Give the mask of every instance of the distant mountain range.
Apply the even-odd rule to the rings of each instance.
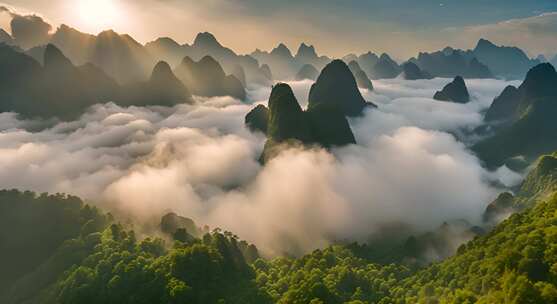
[[[465,78],[493,78],[494,76],[488,66],[480,62],[473,53],[472,51],[468,51],[456,50],[448,47],[443,50],[431,53],[420,53],[417,58],[412,58],[408,61],[415,64],[432,75],[438,77],[452,78],[457,76],[461,76]]]
[[[309,64],[319,71],[334,59],[318,54],[314,46],[302,42],[294,55],[285,44],[281,43],[269,52],[257,50],[248,55],[241,55],[224,46],[210,32],[199,33],[192,44],[180,44],[168,37],[159,38],[144,45],[138,42],[128,35],[120,34],[110,30],[94,35],[83,33],[66,25],[62,25],[52,34],[48,35],[48,43],[55,45],[73,62],[79,65],[93,63],[121,84],[147,80],[151,71],[158,61],[166,61],[171,66],[177,66],[186,56],[197,62],[207,55],[219,62],[226,74],[232,74],[239,78],[238,69],[241,68],[245,77],[244,85],[249,84],[271,85],[273,80],[292,80],[298,78],[300,71]],[[545,60],[540,58],[531,59],[521,49],[514,47],[498,46],[485,39],[480,39],[473,50],[459,50],[448,47],[440,51],[429,53],[420,53],[417,57],[409,59],[403,63],[398,63],[387,54],[377,55],[371,52],[359,55],[350,54],[342,58],[347,64],[354,60],[370,79],[395,78],[404,72],[404,63],[412,62],[424,73],[419,79],[424,79],[426,75],[433,77],[493,78],[498,77],[509,79],[522,79],[529,69]],[[42,61],[45,46],[38,45],[24,51],[38,61]],[[0,30],[0,42],[15,46],[16,42],[6,31]],[[557,57],[549,61],[557,64]],[[406,77],[412,79],[417,77]]]
[[[65,120],[77,119],[89,106],[99,103],[113,102],[123,106],[172,106],[182,103],[193,103],[192,93],[201,96],[232,96],[242,100],[247,96],[241,81],[234,76],[225,74],[219,63],[208,55],[196,63],[188,57],[173,71],[168,63],[161,61],[155,65],[148,79],[121,84],[93,64],[76,66],[54,44],[48,44],[43,51],[42,65],[30,56],[11,46],[0,44],[0,112],[15,112],[25,117],[58,118]]]
[[[449,47],[433,53],[422,53],[400,65],[387,54],[377,55],[371,52],[359,55],[349,54],[342,61],[319,55],[314,46],[302,43],[294,55],[282,42],[270,52],[257,50],[249,55],[241,55],[224,46],[210,33],[199,33],[192,44],[180,44],[169,38],[160,38],[143,45],[130,36],[109,30],[96,35],[85,34],[64,24],[53,33],[48,35],[49,43],[24,50],[18,47],[15,40],[5,31],[0,31],[1,53],[0,63],[1,93],[0,111],[15,111],[27,117],[58,117],[62,119],[73,119],[92,104],[111,101],[123,105],[173,105],[184,102],[192,102],[191,96],[231,96],[244,101],[247,97],[246,87],[253,85],[271,86],[277,80],[307,80],[316,81],[310,93],[310,108],[317,103],[334,103],[343,100],[342,104],[335,104],[348,116],[359,115],[367,103],[352,86],[352,79],[358,89],[374,90],[373,80],[401,77],[408,80],[429,79],[435,77],[454,77],[455,81],[436,94],[436,99],[466,103],[470,98],[464,83],[465,78],[485,78],[502,77],[511,79],[522,78],[532,68],[521,88],[507,88],[487,112],[486,121],[499,131],[535,112],[541,102],[533,99],[525,88],[537,70],[543,58],[531,59],[521,50],[515,47],[498,46],[482,38],[473,50],[457,50]],[[484,157],[489,150],[487,140],[476,147]],[[548,62],[545,66],[547,77],[552,78]],[[336,68],[335,74],[325,70]],[[42,103],[36,107],[37,99]]]

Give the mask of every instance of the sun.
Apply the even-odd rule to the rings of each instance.
[[[121,22],[123,17],[122,10],[120,10],[117,0],[71,0],[71,6],[73,7],[75,22],[76,26],[85,31],[96,33],[97,32],[115,27],[119,23]]]

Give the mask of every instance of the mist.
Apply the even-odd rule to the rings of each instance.
[[[521,176],[505,167],[493,172],[485,170],[464,143],[476,140],[458,132],[480,126],[482,114],[497,94],[507,85],[516,83],[494,80],[467,80],[473,102],[463,105],[435,101],[430,97],[451,79],[409,81],[395,79],[374,81],[375,92],[362,91],[365,98],[379,105],[379,109],[367,111],[363,117],[349,120],[358,144],[328,151],[315,147],[287,149],[263,167],[257,162],[265,141],[265,135],[250,133],[244,126],[244,115],[258,103],[266,103],[271,88],[254,87],[248,92],[253,104],[246,104],[228,97],[197,99],[197,104],[172,107],[122,108],[111,103],[93,106],[77,121],[67,122],[19,120],[14,113],[0,114],[0,181],[3,187],[55,193],[60,192],[78,195],[107,210],[126,215],[145,223],[156,223],[164,213],[172,211],[195,220],[197,224],[232,231],[241,238],[254,243],[266,254],[301,254],[338,240],[367,241],[388,226],[404,226],[416,232],[434,229],[446,221],[463,219],[473,224],[479,223],[486,206],[498,192],[494,184],[512,186],[520,181]],[[290,83],[300,103],[305,107],[311,81]]]

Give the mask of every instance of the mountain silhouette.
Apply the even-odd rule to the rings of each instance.
[[[400,67],[389,55],[384,53],[379,58],[377,62],[373,67],[370,76],[373,79],[390,79],[395,78],[399,75],[401,71]]]
[[[66,25],[61,25],[51,37],[50,42],[62,51],[71,61],[80,65],[88,63],[93,63],[114,79],[123,84],[146,80],[156,61],[144,47],[130,36],[125,34],[121,35],[111,30],[104,31],[96,35],[85,34]]]
[[[201,48],[212,49],[219,49],[223,47],[212,33],[206,32],[201,32],[203,33],[198,33],[198,34],[194,40],[193,45],[193,46]]]
[[[361,115],[365,107],[372,104],[365,101],[358,88],[355,78],[347,65],[341,60],[334,60],[325,67],[321,72],[317,80],[311,87],[309,95],[309,109],[315,108],[319,105],[324,104],[336,105],[346,116],[356,116]]]
[[[352,144],[356,144],[355,138],[348,122],[342,110],[336,104],[318,104],[318,105],[306,111],[306,116],[309,121],[310,127],[314,142],[324,147],[341,146]]]
[[[273,72],[274,79],[283,80],[293,80],[298,78],[299,74],[302,69],[307,69],[306,65],[310,65],[319,70],[332,60],[325,56],[320,56],[318,55],[314,46],[303,43],[299,46],[295,56],[291,52],[289,48],[283,43],[281,43],[269,52],[262,51],[258,49],[250,54],[263,64],[268,65]]]
[[[368,76],[368,77],[373,78],[374,68],[377,63],[379,60],[379,56],[371,52],[366,53],[351,59],[346,59],[345,62],[349,62],[356,59],[361,68],[365,71]]]
[[[3,43],[9,45],[13,45],[15,42],[11,36],[10,34],[9,34],[4,30],[0,28],[0,43]]]
[[[111,30],[100,33],[96,38],[90,61],[103,69],[108,74],[115,78],[121,83],[127,83],[145,80],[145,75],[148,74],[150,68],[152,68],[155,61],[141,44],[136,41],[129,35],[121,35]]]
[[[294,58],[291,52],[285,44],[281,43],[278,46],[271,51],[270,55],[273,56],[279,57],[288,60],[288,59],[292,59]]]
[[[189,103],[193,101],[189,92],[179,79],[175,77],[167,63],[161,61],[155,66],[149,80],[121,86],[101,69],[92,63],[76,66],[54,44],[48,44],[44,49],[43,66],[29,56],[19,52],[6,45],[0,45],[0,80],[4,80],[0,86],[0,112],[13,111],[24,117],[35,118],[49,118],[56,117],[62,120],[75,120],[89,107],[98,103],[114,102],[123,106],[144,106],[148,105],[171,106],[185,102]]]
[[[243,87],[247,87],[247,81],[246,74],[242,66],[239,65],[235,65],[232,71],[232,75],[238,79],[242,85]]]
[[[2,112],[13,111],[25,117],[34,117],[46,118],[57,117],[63,120],[69,120],[77,118],[88,107],[96,103],[111,101],[118,90],[118,84],[102,71],[91,64],[75,67],[55,45],[50,44],[45,47],[43,62],[45,63],[43,67],[32,58],[5,45],[0,47],[0,66],[2,82],[2,104],[0,108]]]
[[[319,74],[319,72],[313,65],[309,64],[305,64],[296,75],[295,80],[299,81],[304,80],[311,80],[315,81],[317,78]]]
[[[301,43],[296,54],[294,58],[295,64],[298,66],[303,66],[307,64],[311,64],[313,66],[317,69],[322,69],[325,65],[331,61],[331,59],[325,56],[319,56],[316,51],[315,47],[312,45],[308,45],[304,43]]]
[[[320,59],[319,58],[313,45],[306,45],[305,43],[301,43],[295,56],[294,59],[298,61],[299,62],[303,62],[309,64],[316,63]]]
[[[274,78],[272,72],[270,68],[267,64],[262,64],[260,68],[260,71],[263,76],[267,79],[269,80],[273,80]]]
[[[494,100],[487,112],[486,111],[485,120],[489,122],[496,121],[504,121],[513,118],[517,111],[521,98],[521,94],[517,88],[513,86],[507,86],[501,94],[497,97]]]
[[[440,51],[429,53],[420,53],[417,58],[412,58],[408,61],[414,63],[421,69],[426,71],[435,77],[452,78],[457,76],[461,76],[464,78],[495,78],[488,67],[477,59],[472,51],[466,51],[458,50],[448,47]]]
[[[466,103],[470,101],[470,96],[463,78],[459,76],[456,76],[453,81],[445,86],[442,91],[437,91],[433,98],[437,100],[444,101],[448,101],[458,103]]]
[[[368,77],[366,73],[362,70],[358,62],[353,60],[349,62],[348,66],[349,68],[353,74],[356,80],[357,84],[358,87],[361,88],[369,90],[373,90],[374,88],[372,82]]]
[[[252,132],[259,131],[267,135],[268,122],[269,118],[269,111],[267,107],[263,105],[258,105],[247,114],[245,118],[245,124]]]
[[[269,114],[269,120],[267,134],[269,139],[278,142],[290,139],[295,139],[305,143],[310,143],[312,140],[311,130],[303,112],[289,85],[283,83],[279,83],[274,86],[268,102]]]
[[[68,72],[74,68],[72,62],[67,58],[64,55],[60,50],[53,45],[49,44],[45,48],[43,64],[46,71],[52,73],[56,76],[56,73],[63,73]]]
[[[517,90],[506,88],[498,101],[493,104],[488,113],[496,113],[501,115],[495,117],[506,122],[501,127],[497,128],[494,135],[476,144],[473,149],[488,166],[497,167],[507,162],[511,158],[521,156],[531,161],[544,154],[557,150],[557,139],[555,135],[557,131],[557,123],[555,119],[557,112],[557,73],[552,65],[548,63],[543,63],[531,68],[524,81]]]
[[[432,77],[429,73],[420,69],[415,63],[411,62],[406,62],[402,67],[403,72],[402,73],[403,78],[407,80],[408,80],[431,79]]]
[[[139,82],[124,86],[121,91],[116,103],[126,106],[152,106],[156,105],[161,106],[172,106],[183,103],[193,103],[190,91],[187,88],[174,74],[168,63],[161,61],[154,67],[149,80],[145,82]]]
[[[498,121],[500,122],[517,120],[528,111],[534,101],[541,98],[547,98],[553,96],[557,96],[557,89],[554,84],[557,84],[557,75],[553,66],[547,62],[533,67],[527,74],[522,84],[517,88],[509,86],[503,91],[501,95],[496,98],[487,112],[485,117],[486,121]]]
[[[319,145],[323,147],[339,146],[356,143],[355,139],[347,120],[342,110],[335,104],[319,104],[304,112],[300,106],[289,85],[283,83],[279,83],[274,86],[270,96],[268,106],[267,141],[261,159],[264,163],[265,162],[277,155],[284,145]],[[251,127],[255,126],[254,122],[263,118],[265,111],[265,107],[259,106],[246,115],[246,123],[252,123]],[[260,125],[257,130],[264,129]]]
[[[255,58],[259,61],[259,62],[268,66],[272,70],[274,78],[284,80],[289,79],[293,79],[299,68],[296,63],[294,57],[291,52],[285,44],[281,43],[273,49],[269,53],[257,50],[250,55]]]
[[[36,110],[32,105],[33,94],[36,84],[41,81],[42,68],[40,64],[30,57],[17,51],[11,46],[4,44],[0,44],[0,112],[7,112],[13,111],[22,114],[25,112],[26,116],[36,116],[31,112]]]
[[[540,63],[536,60],[529,59],[524,51],[516,47],[498,46],[485,39],[480,39],[473,51],[476,58],[481,62],[487,65],[495,75],[499,75],[511,79],[519,79],[523,77],[530,68]]]
[[[186,55],[184,47],[174,40],[168,37],[161,37],[163,38],[158,38],[154,41],[148,42],[145,46],[146,50],[156,59],[164,61],[168,63],[172,66],[177,66]]]
[[[468,68],[465,72],[464,74],[468,78],[475,78],[480,79],[491,78],[495,78],[488,66],[482,63],[475,57],[469,62]]]
[[[210,97],[219,96],[230,96],[244,101],[246,97],[246,92],[240,80],[232,75],[226,75],[221,65],[213,58],[209,56],[205,56],[200,61],[196,62],[189,57],[185,57],[180,65],[176,68],[175,72],[177,76],[191,91],[194,95]]]
[[[235,73],[240,66],[244,71],[246,83],[251,83],[265,85],[270,85],[270,81],[263,74],[259,62],[254,58],[248,55],[238,55],[233,50],[222,45],[212,33],[206,32],[202,32],[197,35],[191,45],[181,45],[169,38],[160,38],[147,43],[145,47],[151,54],[155,58],[169,62],[172,66],[176,66],[180,65],[184,57],[189,57],[194,61],[200,61],[204,56],[209,56],[218,61],[225,73],[234,75],[238,77]],[[237,79],[241,81],[243,86],[245,86],[242,79]]]
[[[14,44],[25,50],[37,46],[47,44],[49,39],[49,33],[53,27],[40,16],[34,14],[26,15],[22,15],[15,13],[10,13],[11,20],[10,25],[12,36],[14,40]],[[7,9],[2,6],[3,11]]]

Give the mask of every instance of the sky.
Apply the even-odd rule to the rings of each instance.
[[[487,38],[498,44],[515,45],[524,49],[533,57],[541,53],[551,58],[557,51],[557,1],[553,0],[398,0],[350,0],[346,1],[330,0],[205,0],[201,1],[183,0],[3,0],[4,3],[22,12],[39,14],[55,26],[64,23],[86,32],[95,33],[110,28],[122,33],[128,33],[141,42],[145,43],[161,36],[168,36],[181,43],[190,43],[198,32],[209,31],[215,34],[220,41],[240,53],[249,53],[255,49],[270,50],[280,42],[284,42],[294,51],[301,42],[313,44],[321,54],[340,57],[348,53],[361,53],[370,50],[378,53],[387,52],[399,59],[406,59],[422,51],[433,51],[449,45],[460,48],[473,48],[479,38]],[[0,25],[6,27],[5,19]]]

